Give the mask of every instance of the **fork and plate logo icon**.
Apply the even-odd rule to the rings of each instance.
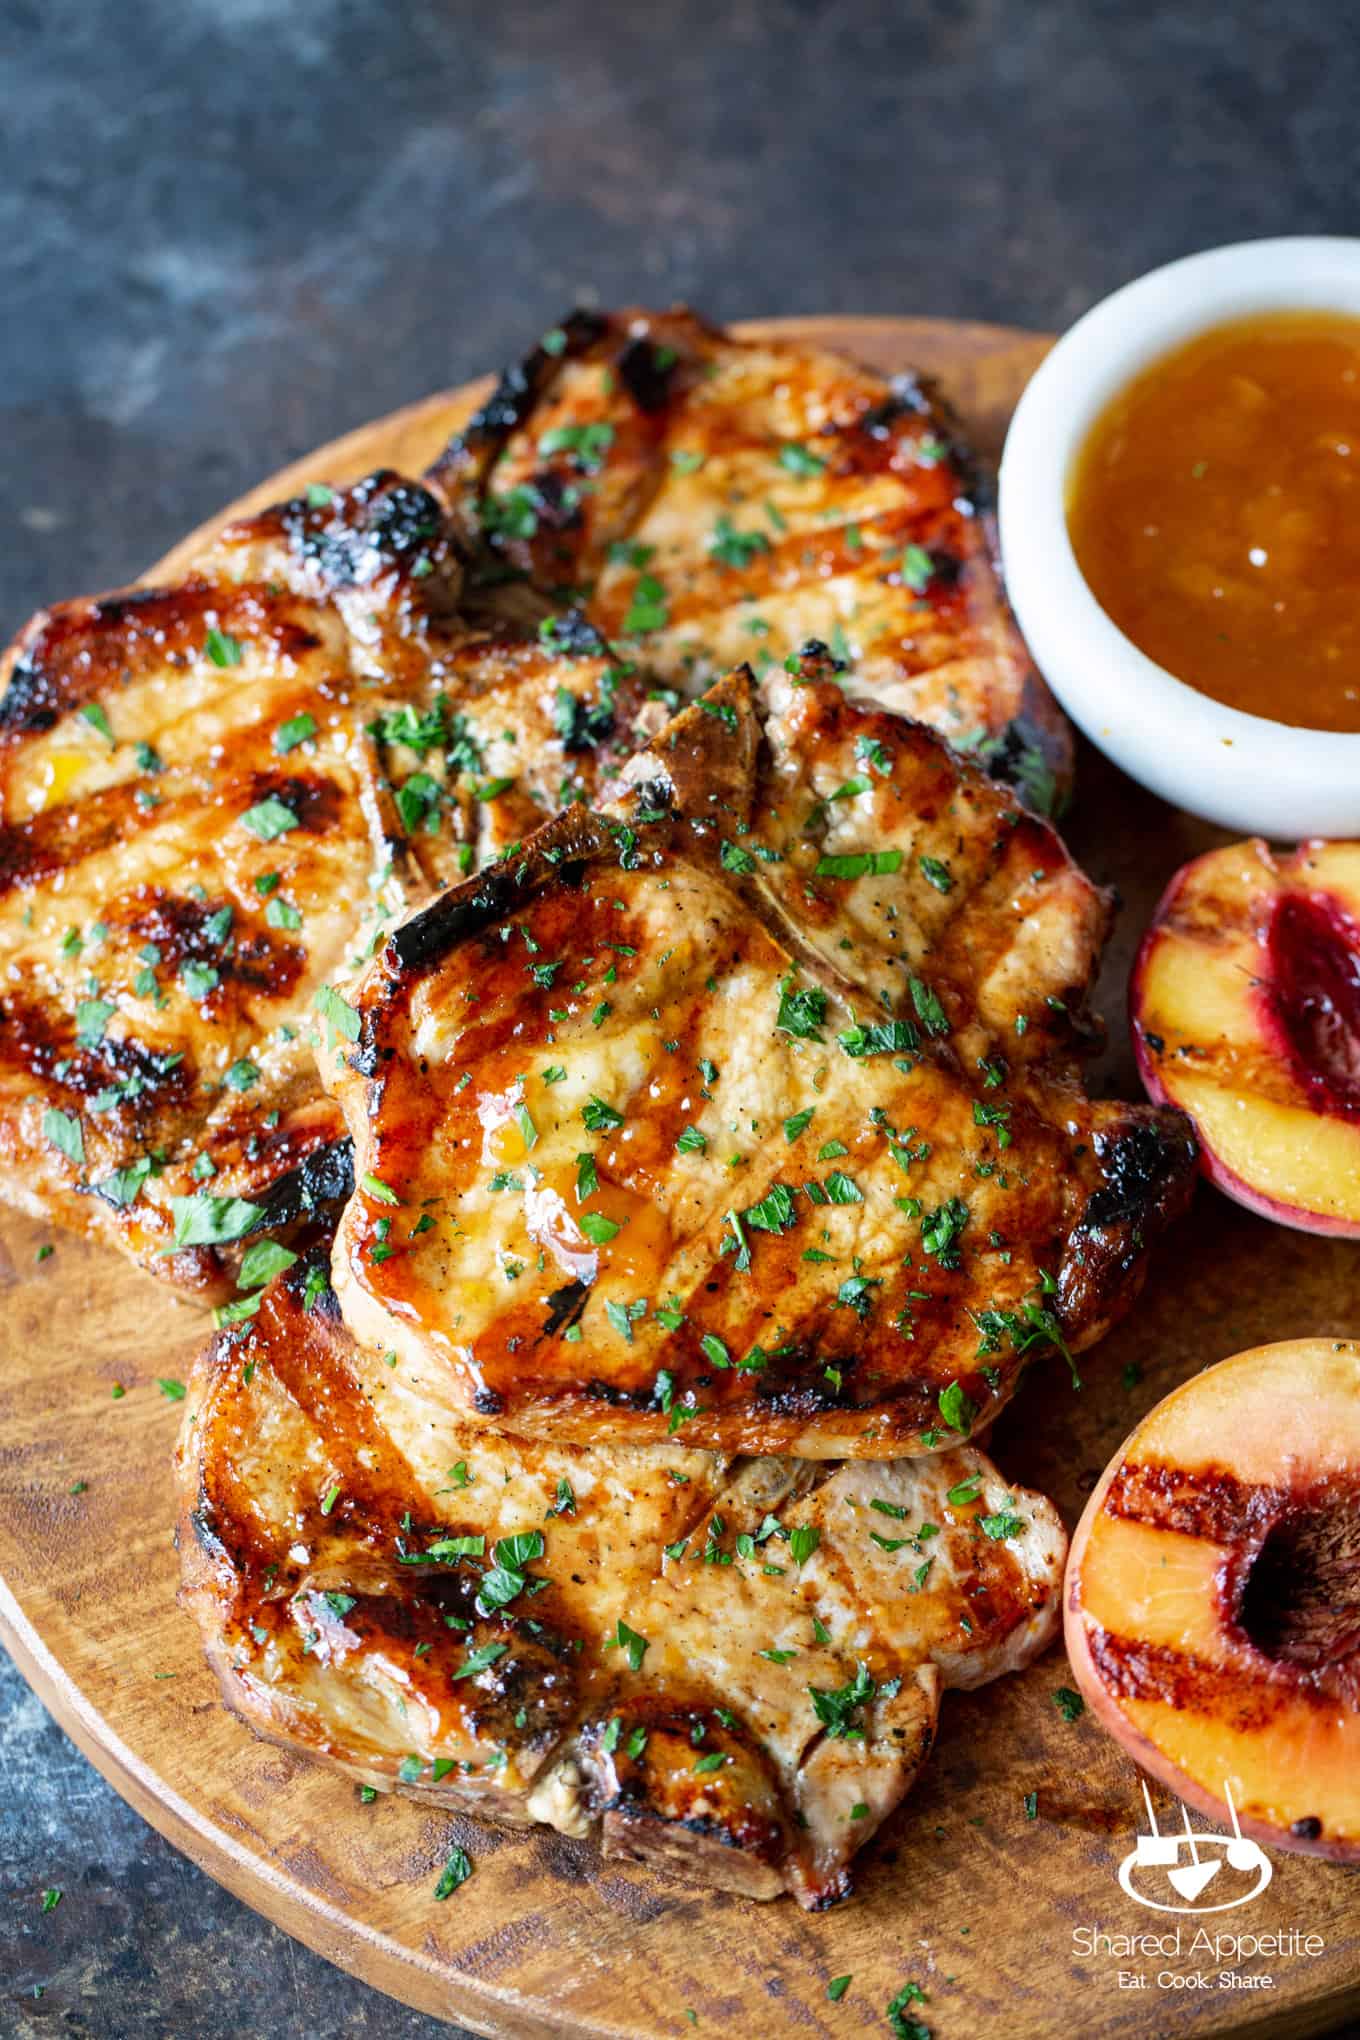
[[[1197,1832],[1191,1828],[1188,1809],[1183,1806],[1184,1833],[1161,1834],[1145,1780],[1143,1790],[1150,1831],[1137,1833],[1135,1846],[1119,1865],[1118,1880],[1126,1895],[1147,1908],[1170,1913],[1205,1913],[1227,1910],[1248,1903],[1262,1894],[1272,1881],[1273,1866],[1258,1843],[1242,1835],[1230,1787],[1225,1780],[1224,1791],[1232,1822],[1233,1833]],[[1220,1879],[1225,1870],[1238,1873],[1227,1881],[1229,1889],[1243,1876],[1255,1877],[1251,1887],[1224,1899]],[[1170,1888],[1180,1903],[1151,1895],[1154,1890]],[[1135,1877],[1144,1872],[1146,1889],[1136,1888]]]

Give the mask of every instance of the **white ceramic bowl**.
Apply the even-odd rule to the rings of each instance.
[[[1037,665],[1075,723],[1129,774],[1168,801],[1235,831],[1282,839],[1360,836],[1360,736],[1292,727],[1221,705],[1188,686],[1141,652],[1102,610],[1081,574],[1067,533],[1066,498],[1070,468],[1092,424],[1109,400],[1150,361],[1211,326],[1270,310],[1329,309],[1360,316],[1360,239],[1301,236],[1236,244],[1186,258],[1145,275],[1095,306],[1057,343],[1027,386],[1010,427],[1000,473],[999,512],[1004,567],[1010,598]]]

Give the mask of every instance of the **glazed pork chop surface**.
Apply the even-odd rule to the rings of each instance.
[[[396,1349],[448,1410],[561,1442],[684,1442],[722,1451],[890,1458],[952,1445],[995,1416],[1032,1354],[1088,1346],[1133,1299],[1157,1233],[1189,1200],[1195,1150],[1179,1114],[1085,1098],[1074,1053],[1109,909],[1051,830],[924,727],[846,699],[822,649],[770,677],[758,711],[748,673],[731,675],[627,762],[620,796],[600,815],[573,809],[484,876],[452,890],[393,932],[329,1032],[323,1067],[355,1137],[357,1190],[342,1219],[333,1265],[348,1324],[374,1346]]]
[[[543,1823],[577,1837],[599,1828],[606,1854],[653,1861],[701,1882],[764,1899],[791,1889],[805,1906],[825,1906],[847,1893],[851,1859],[901,1801],[931,1747],[942,1687],[971,1687],[1027,1663],[1055,1634],[1066,1537],[1050,1502],[1009,1484],[972,1448],[900,1462],[727,1461],[683,1443],[607,1451],[450,1424],[419,1371],[355,1343],[342,1327],[320,1263],[301,1261],[266,1291],[255,1319],[218,1338],[195,1368],[179,1455],[183,1589],[230,1707],[259,1734],[327,1759],[360,1782],[510,1823]]]
[[[583,602],[594,621],[672,686],[691,696],[742,660],[762,673],[812,638],[824,640],[847,668],[851,691],[934,725],[1017,785],[1029,805],[1051,813],[1071,781],[1071,731],[1028,658],[1003,594],[987,483],[935,388],[915,376],[888,380],[831,352],[796,344],[742,340],[686,311],[576,312],[510,372],[433,473],[473,540],[559,601]]]
[[[457,609],[463,570],[440,506],[425,488],[382,474],[343,492],[323,488],[224,530],[179,584],[64,604],[35,618],[16,646],[0,708],[0,1196],[114,1244],[187,1290],[221,1289],[223,1249],[264,1225],[285,1223],[349,1187],[349,1148],[337,1110],[319,1091],[310,1044],[317,993],[362,960],[375,918],[428,896],[594,785],[599,761],[633,744],[631,683],[580,617],[555,619],[537,636],[467,626]]]

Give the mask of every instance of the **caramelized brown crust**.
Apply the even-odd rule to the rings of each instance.
[[[317,991],[362,961],[375,919],[421,899],[535,826],[631,746],[640,693],[591,628],[569,616],[530,639],[496,628],[473,631],[458,614],[462,561],[433,495],[389,473],[340,492],[322,488],[223,531],[180,585],[69,603],[35,618],[16,645],[0,707],[0,1195],[116,1245],[186,1289],[211,1292],[225,1281],[222,1248],[266,1224],[279,1225],[345,1193],[352,1180],[341,1117],[318,1089],[310,1045]]]
[[[680,1426],[687,1442],[720,1450],[881,1457],[948,1446],[995,1416],[1032,1353],[1088,1346],[1132,1300],[1156,1235],[1189,1199],[1195,1151],[1179,1115],[1085,1099],[1073,1055],[1109,909],[1052,832],[925,729],[845,698],[815,656],[772,681],[759,717],[746,676],[733,675],[629,761],[620,797],[606,813],[562,816],[484,878],[453,890],[394,933],[356,991],[354,1012],[324,1058],[356,1141],[359,1186],[336,1239],[335,1274],[355,1331],[418,1361],[433,1397],[513,1429],[583,1442],[660,1440]]]
[[[1071,730],[1030,662],[1003,595],[989,487],[935,388],[914,375],[887,380],[827,351],[771,342],[743,342],[685,310],[575,313],[512,370],[431,476],[455,506],[471,543],[555,597],[581,601],[609,637],[630,643],[652,672],[690,697],[742,659],[762,674],[812,638],[824,639],[847,667],[850,689],[977,748],[988,769],[1014,780],[1029,805],[1053,813],[1071,783]]]
[[[543,1822],[578,1836],[599,1827],[606,1853],[653,1862],[697,1881],[763,1899],[791,1889],[805,1906],[826,1906],[849,1892],[851,1859],[904,1797],[931,1745],[942,1686],[973,1686],[1028,1662],[1054,1634],[1066,1538],[1049,1502],[1012,1487],[973,1449],[895,1464],[730,1463],[682,1444],[610,1452],[437,1422],[420,1374],[349,1338],[317,1263],[301,1263],[266,1292],[255,1320],[216,1340],[195,1367],[179,1454],[183,1598],[197,1619],[228,1704],[258,1733],[326,1759],[364,1783],[511,1823]]]

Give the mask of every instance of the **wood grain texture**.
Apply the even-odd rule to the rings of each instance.
[[[1244,1961],[1242,1973],[1274,1975],[1272,1990],[1121,1993],[1114,1960],[1073,1955],[1075,1926],[1126,1934],[1165,1924],[1124,1899],[1114,1879],[1135,1827],[1138,1774],[1089,1719],[1065,1724],[1051,1695],[1070,1678],[1060,1650],[1017,1680],[946,1701],[939,1745],[922,1785],[861,1863],[858,1898],[825,1917],[697,1893],[550,1834],[508,1834],[393,1799],[363,1806],[350,1786],[306,1762],[257,1743],[221,1709],[189,1621],[176,1610],[169,1458],[179,1407],[156,1384],[184,1377],[205,1321],[128,1267],[64,1235],[40,1264],[45,1229],[5,1213],[0,1237],[0,1635],[45,1703],[101,1771],[145,1817],[241,1898],[345,1968],[414,2005],[493,2035],[631,2040],[706,2032],[792,2036],[883,2030],[883,2006],[911,1978],[929,1993],[921,2015],[938,2036],[1153,2035],[1322,2032],[1360,2002],[1360,1882],[1354,1872],[1279,1856],[1269,1894],[1224,1922],[1255,1933],[1293,1927],[1325,1937],[1323,1956]],[[1360,1319],[1360,1258],[1353,1247],[1275,1230],[1202,1190],[1194,1214],[1165,1250],[1133,1319],[1083,1364],[1088,1386],[1075,1397],[1060,1364],[1039,1369],[999,1424],[992,1448],[1007,1473],[1051,1492],[1069,1522],[1132,1421],[1172,1385],[1226,1353],[1270,1338],[1354,1330]],[[1121,1006],[1131,948],[1169,872],[1215,833],[1158,805],[1085,750],[1070,840],[1097,879],[1119,884],[1126,908],[1101,989],[1112,1041],[1095,1075],[1135,1092]],[[807,320],[779,325],[891,369],[911,365],[942,374],[975,440],[995,454],[1010,407],[1046,343],[1002,328],[912,321]],[[419,470],[478,396],[478,389],[434,397],[340,440],[262,485],[232,511],[279,498],[307,479],[346,480],[379,463]],[[470,1850],[476,1874],[446,1905],[431,1892],[453,1842]],[[840,2005],[825,2001],[826,1982],[849,1971],[855,1980]],[[155,570],[172,572],[198,533]]]

